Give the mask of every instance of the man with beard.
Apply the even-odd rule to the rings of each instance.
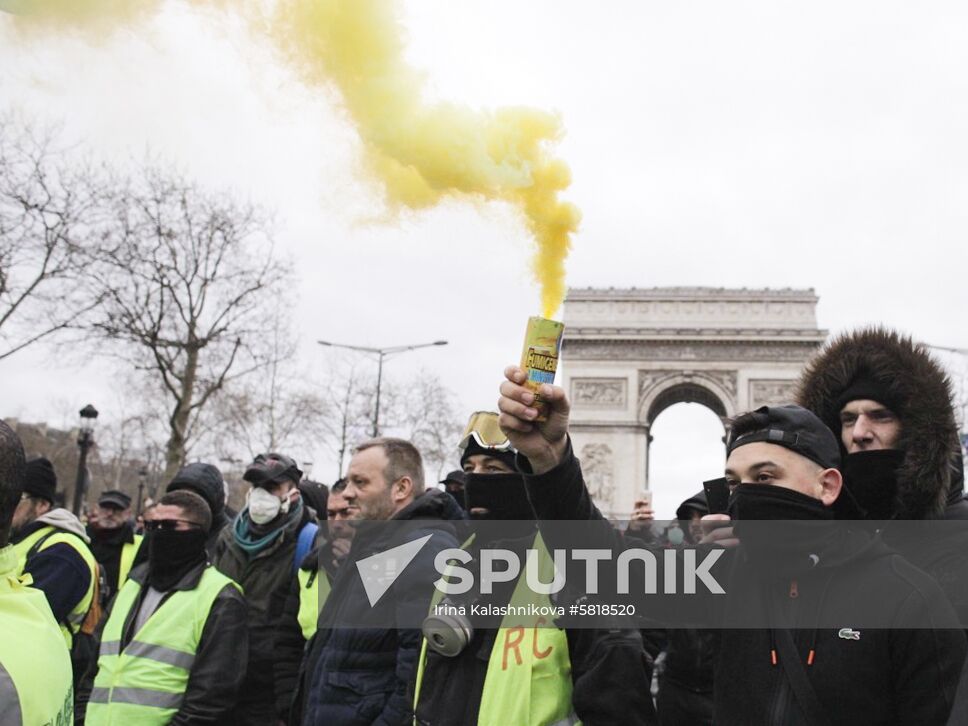
[[[490,628],[476,628],[470,641],[457,653],[444,654],[424,640],[415,691],[415,721],[423,726],[497,726],[505,724],[526,724],[532,726],[583,723],[587,726],[655,723],[654,709],[648,687],[652,676],[636,629],[561,629],[539,617],[524,623],[509,615]],[[523,561],[527,549],[543,550],[523,479],[514,466],[516,452],[499,426],[497,413],[479,412],[472,414],[459,445],[464,476],[465,507],[476,524],[474,539],[463,546],[477,559],[482,548],[511,550]],[[512,602],[521,577],[498,586],[487,604],[502,605]],[[448,628],[450,619],[431,615],[425,625],[425,633]]]
[[[408,692],[414,677],[420,643],[420,631],[414,626],[428,607],[437,573],[433,562],[439,551],[458,546],[452,522],[464,516],[452,497],[438,490],[425,491],[423,464],[419,451],[408,440],[386,437],[366,441],[355,450],[348,468],[344,493],[355,529],[349,553],[338,569],[306,658],[305,677],[296,698],[293,720],[311,726],[370,726],[403,726],[413,721]],[[359,565],[367,558],[419,541],[423,543],[403,570],[376,601],[371,602]]]
[[[719,530],[719,542],[741,541],[730,557],[719,557],[714,566],[716,582],[726,582],[725,599],[706,593],[648,600],[650,613],[639,613],[662,620],[723,626],[714,677],[715,722],[723,726],[758,724],[947,724],[967,646],[950,605],[932,579],[861,530],[827,526],[841,492],[840,453],[836,438],[817,417],[799,406],[771,406],[741,416],[733,422],[727,444],[726,479],[733,488],[728,515],[708,515],[736,521],[734,532]],[[557,520],[588,520],[597,546],[623,549],[622,541],[592,504],[568,436],[569,404],[562,388],[543,384],[539,393],[547,408],[547,421],[536,421],[535,394],[524,387],[525,373],[515,365],[506,370],[499,403],[502,426],[520,453],[518,466],[526,472],[527,492],[551,547],[573,546],[572,526],[554,526]],[[631,570],[630,592],[646,592],[640,570]]]
[[[135,567],[116,598],[102,632],[96,675],[89,695],[85,723],[89,726],[122,723],[150,725],[177,724],[229,724],[227,715],[234,704],[245,673],[237,666],[245,662],[247,649],[246,606],[238,585],[208,563],[204,544],[211,524],[211,513],[203,498],[191,491],[178,491],[165,494],[145,515],[148,562]]]
[[[106,603],[117,593],[127,577],[132,567],[145,561],[147,553],[142,547],[143,536],[135,533],[131,508],[131,497],[120,490],[107,490],[102,493],[97,502],[96,515],[89,524],[87,529],[90,540],[90,547],[98,563],[104,568],[107,585],[105,592],[100,595]]]
[[[277,452],[257,455],[242,477],[251,485],[246,505],[231,525],[223,530],[216,544],[213,562],[218,569],[241,586],[248,605],[248,625],[249,647],[245,681],[231,719],[234,724],[262,726],[276,721],[276,698],[273,673],[276,656],[276,633],[289,587],[295,571],[297,547],[301,532],[313,524],[313,516],[303,502],[297,486],[303,474],[292,458]]]
[[[216,543],[222,530],[231,523],[225,511],[226,500],[224,479],[219,469],[211,464],[195,462],[181,468],[166,488],[167,492],[182,490],[192,491],[202,497],[210,508],[212,522],[206,544],[206,550],[210,557],[214,555]]]
[[[845,494],[838,506],[839,518],[871,521],[870,528],[880,530],[884,541],[939,581],[964,626],[968,628],[968,534],[968,503],[964,502],[961,451],[948,377],[924,346],[901,334],[881,328],[871,328],[841,335],[825,347],[805,370],[799,385],[798,402],[818,415],[839,439],[844,457]],[[919,526],[890,520],[922,520]]]

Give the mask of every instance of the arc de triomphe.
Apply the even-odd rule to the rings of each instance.
[[[813,290],[692,288],[602,289],[570,289],[564,308],[565,335],[563,342],[562,384],[568,392],[573,406],[571,432],[590,489],[605,516],[627,517],[636,494],[648,489],[650,426],[664,409],[679,402],[700,402],[724,420],[764,404],[790,402],[800,369],[827,337],[816,325],[817,298]]]

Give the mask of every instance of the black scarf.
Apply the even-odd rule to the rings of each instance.
[[[847,496],[840,497],[844,502],[838,508],[838,514],[843,518],[855,518],[873,520],[892,520],[897,514],[897,500],[898,486],[897,473],[904,459],[904,451],[885,449],[885,450],[863,451],[851,454],[845,458],[843,467],[844,483]]]
[[[527,496],[523,476],[515,473],[491,474],[479,474],[467,473],[464,493],[466,509],[469,513],[474,508],[488,509],[487,515],[470,513],[471,519],[504,521],[511,520],[534,521],[535,516]]]
[[[728,513],[735,522],[734,529],[750,559],[776,565],[815,566],[832,545],[838,531],[828,523],[833,519],[833,512],[819,500],[794,490],[768,484],[740,484],[730,496]]]
[[[182,577],[192,569],[206,560],[205,546],[208,533],[198,528],[186,531],[168,530],[150,531],[147,536],[149,569],[148,570],[148,582],[151,587],[164,592],[174,587]]]

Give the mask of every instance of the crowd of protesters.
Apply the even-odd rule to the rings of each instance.
[[[455,468],[436,487],[426,481],[421,453],[405,439],[375,438],[356,447],[344,478],[329,487],[307,480],[292,457],[272,451],[255,457],[243,475],[249,492],[238,514],[227,508],[227,488],[218,467],[203,462],[187,463],[168,483],[164,495],[136,514],[123,491],[102,491],[86,525],[56,503],[57,479],[49,460],[27,458],[15,431],[0,424],[0,724],[222,724],[336,726],[524,726],[605,725],[968,724],[965,624],[968,620],[968,528],[961,451],[949,380],[923,345],[877,327],[842,335],[827,344],[803,371],[796,400],[747,412],[730,422],[723,468],[729,495],[727,512],[712,512],[703,491],[683,502],[665,529],[655,528],[650,500],[639,500],[626,527],[605,520],[589,494],[569,437],[569,403],[562,388],[544,385],[538,402],[516,366],[505,370],[497,412],[475,412],[455,447]],[[614,551],[642,548],[682,555],[688,547],[724,550],[717,566],[724,582],[756,591],[767,628],[729,628],[732,602],[697,598],[674,615],[684,627],[663,627],[662,600],[646,615],[583,628],[565,617],[540,627],[506,617],[466,632],[458,647],[423,637],[434,631],[438,553],[458,548],[473,570],[485,549],[539,553],[539,568],[552,567],[547,551],[574,546],[574,522],[587,523],[586,537]],[[371,603],[361,562],[419,539],[423,545],[409,563],[404,596]],[[894,628],[827,629],[824,614],[871,602]],[[522,578],[509,578],[488,594],[489,603],[515,603]],[[744,521],[784,521],[785,533],[766,539]],[[833,520],[850,524],[833,536],[810,525]],[[911,533],[902,522],[946,522]]]

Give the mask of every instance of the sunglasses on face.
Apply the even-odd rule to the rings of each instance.
[[[157,531],[177,531],[179,523],[188,525],[192,529],[201,529],[201,525],[197,523],[185,520],[173,519],[159,519],[157,520],[146,520],[144,524],[145,530],[150,532]]]

